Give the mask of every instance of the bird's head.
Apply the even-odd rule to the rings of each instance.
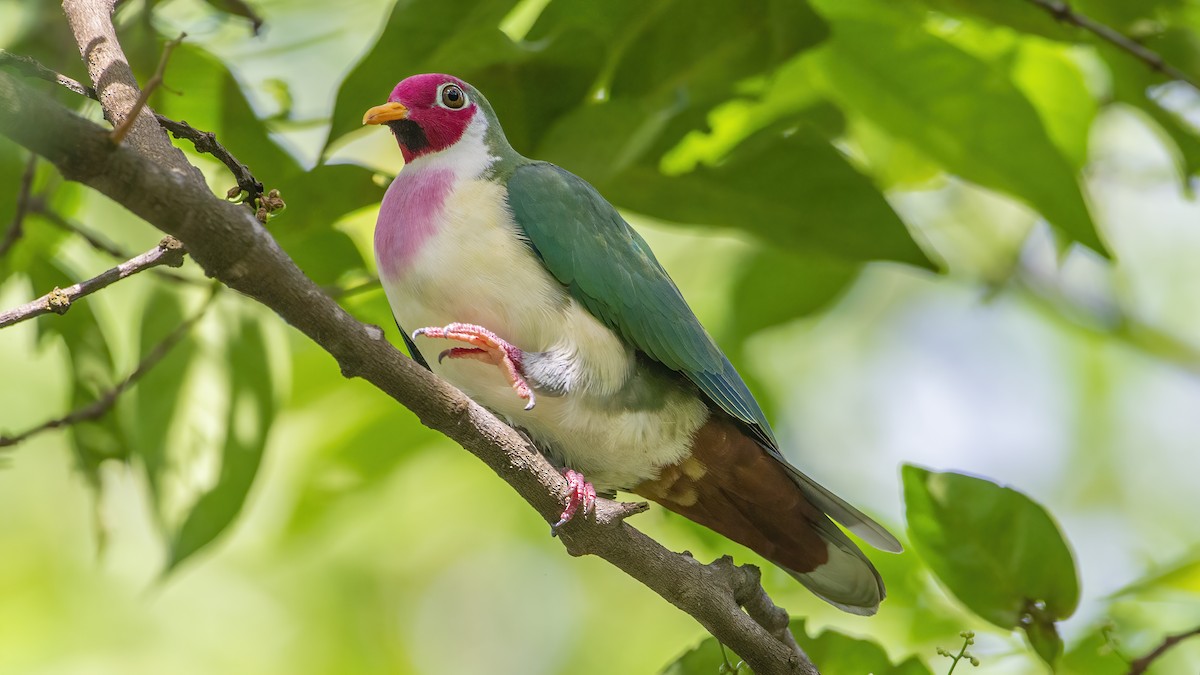
[[[364,124],[387,125],[395,135],[406,163],[424,155],[439,152],[454,145],[461,139],[474,118],[480,115],[480,105],[484,104],[483,97],[470,85],[453,76],[441,74],[423,74],[409,77],[396,85],[386,103],[373,107],[366,112],[363,119]]]

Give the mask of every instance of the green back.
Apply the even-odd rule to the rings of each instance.
[[[533,162],[519,165],[507,180],[509,203],[518,224],[545,265],[595,317],[649,357],[688,378],[714,403],[745,425],[765,445],[773,450],[778,446],[763,412],[732,365],[712,340],[643,239],[592,186],[580,178],[549,163]]]

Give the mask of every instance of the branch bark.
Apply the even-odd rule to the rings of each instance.
[[[192,167],[178,167],[175,154],[164,156],[161,144],[170,145],[161,128],[134,123],[128,141],[115,148],[102,128],[78,117],[6,73],[0,73],[0,132],[50,160],[64,176],[102,192],[148,222],[185,243],[191,256],[211,277],[264,304],[331,354],[347,377],[362,377],[415,413],[424,424],[447,435],[484,462],[517,491],[548,523],[556,520],[567,500],[567,484],[560,474],[516,432],[455,389],[402,354],[385,339],[382,329],[358,322],[307,278],[247,210],[213,195]],[[693,617],[716,638],[736,651],[760,675],[814,673],[818,671],[789,637],[780,640],[779,618],[787,615],[763,593],[755,567],[737,567],[723,559],[708,566],[671,551],[623,522],[637,507],[599,499],[594,519],[576,519],[562,529],[560,537],[571,554],[603,557]],[[109,2],[64,1],[65,7],[108,117],[120,120],[136,99],[136,85],[117,44],[108,16]]]

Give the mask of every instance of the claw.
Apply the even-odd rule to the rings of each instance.
[[[511,385],[519,397],[528,401],[524,408],[527,412],[534,407],[536,401],[533,391],[523,377],[522,360],[523,352],[487,329],[477,325],[462,323],[452,323],[442,327],[423,327],[412,332],[412,339],[422,336],[435,339],[440,338],[465,342],[474,346],[452,348],[442,351],[438,356],[439,364],[446,358],[468,358],[499,366],[503,369]]]
[[[594,486],[586,480],[582,474],[571,469],[567,469],[563,474],[570,490],[568,502],[558,521],[551,525],[551,536],[557,536],[559,529],[574,518],[582,505],[584,517],[590,513],[594,514],[597,494]]]

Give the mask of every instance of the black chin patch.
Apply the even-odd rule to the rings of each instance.
[[[393,133],[401,145],[411,153],[417,154],[429,146],[428,138],[422,128],[414,121],[406,119],[389,121],[387,125]]]

